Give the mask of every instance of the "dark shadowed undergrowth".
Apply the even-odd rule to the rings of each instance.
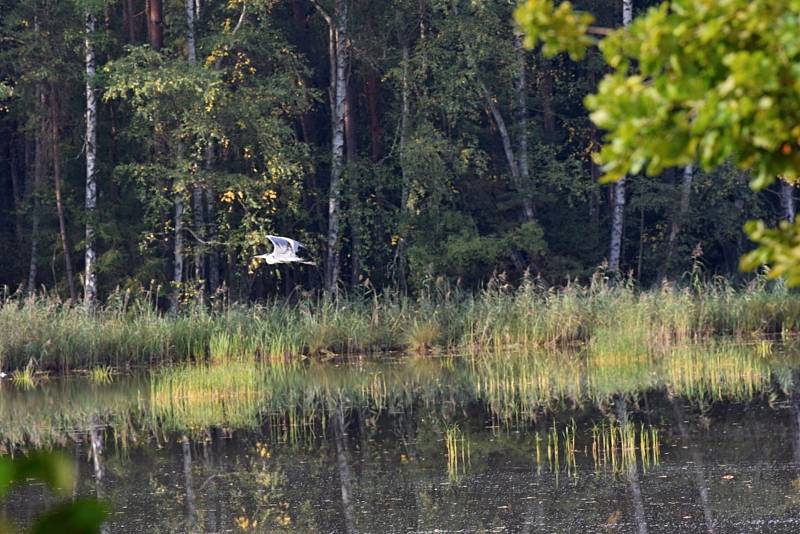
[[[400,351],[416,353],[498,351],[589,346],[594,353],[629,354],[652,353],[698,341],[722,337],[753,341],[767,336],[787,337],[800,330],[800,296],[779,284],[757,279],[747,286],[735,287],[725,281],[698,283],[683,288],[667,285],[643,292],[624,284],[613,288],[604,283],[549,289],[530,281],[514,289],[497,282],[476,293],[435,285],[414,298],[388,293],[343,297],[335,301],[313,298],[243,305],[218,302],[212,305],[187,303],[182,314],[173,317],[156,309],[150,292],[114,294],[94,315],[49,296],[23,300],[9,297],[0,303],[0,368],[52,370],[90,369],[102,366],[121,368],[191,362],[284,361],[303,356],[319,357]]]

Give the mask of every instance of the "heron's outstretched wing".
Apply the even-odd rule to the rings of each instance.
[[[290,239],[279,236],[267,235],[267,237],[272,243],[274,247],[273,256],[278,257],[292,255],[293,253],[293,247]]]

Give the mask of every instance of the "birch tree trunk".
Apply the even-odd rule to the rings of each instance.
[[[520,187],[523,198],[523,205],[525,217],[528,221],[533,220],[535,214],[530,196],[530,174],[528,158],[527,87],[526,59],[521,33],[515,33],[514,44],[518,62],[518,74],[515,87],[517,99],[516,117],[517,141],[517,157]]]
[[[203,198],[203,189],[199,181],[195,180],[192,191],[192,208],[193,222],[195,231],[201,239],[205,240],[206,234],[205,230],[206,226],[204,219]],[[196,65],[196,47],[195,28],[196,4],[195,0],[186,0],[187,42],[187,51],[188,61],[190,65]],[[195,253],[193,258],[194,264],[195,284],[202,284],[198,293],[201,302],[204,294],[205,278],[204,268],[205,262],[205,244],[199,241],[195,246]]]
[[[50,116],[52,161],[53,165],[54,188],[60,237],[65,265],[65,270],[71,303],[77,302],[77,293],[74,278],[74,274],[66,225],[64,208],[62,195],[63,181],[59,143],[59,105],[56,87],[51,83],[50,88]]]
[[[612,217],[612,222],[608,270],[613,273],[619,272],[621,259],[622,243],[626,194],[626,177],[622,177],[614,186],[614,203]],[[633,4],[633,0],[623,0],[623,25],[626,29],[632,22]]]
[[[97,100],[94,86],[96,73],[94,48],[91,40],[95,30],[95,17],[87,12],[85,23],[85,59],[86,81],[86,162],[85,207],[86,212],[85,245],[84,304],[87,309],[93,309],[96,303],[97,290],[95,236],[96,206],[97,189],[95,172],[96,162],[96,150]]]
[[[782,210],[782,217],[789,222],[794,222],[796,214],[794,195],[794,185],[784,180],[781,180],[781,191],[780,191]]]
[[[331,108],[332,140],[331,174],[328,201],[328,219],[327,252],[325,268],[325,289],[329,296],[335,296],[338,290],[339,270],[340,211],[341,197],[341,180],[344,164],[345,130],[344,125],[346,93],[346,77],[348,61],[347,38],[347,29],[348,9],[347,0],[335,0],[333,16],[329,15],[317,1],[312,1],[329,26],[329,39],[330,83],[329,96]]]
[[[674,251],[674,247],[682,225],[689,208],[691,190],[694,173],[694,167],[690,163],[684,169],[681,186],[681,192],[679,204],[679,209],[672,222],[668,241],[668,245],[666,258],[661,267],[659,278],[664,279],[671,262]]]

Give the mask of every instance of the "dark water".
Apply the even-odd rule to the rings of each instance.
[[[516,417],[499,421],[497,402],[455,381],[459,364],[452,362],[416,375],[417,381],[365,391],[365,383],[396,371],[369,367],[339,368],[336,385],[323,393],[313,385],[322,379],[318,369],[304,371],[303,380],[282,379],[305,391],[282,411],[271,381],[248,393],[214,398],[209,412],[206,397],[181,394],[182,403],[163,405],[156,378],[118,376],[112,385],[93,385],[84,380],[52,381],[28,392],[4,383],[0,393],[0,439],[11,450],[47,445],[72,456],[81,473],[73,495],[100,496],[112,504],[109,532],[557,532],[800,532],[800,404],[792,390],[777,385],[774,367],[765,383],[746,398],[720,398],[711,391],[696,397],[672,395],[673,384],[659,379],[648,389],[633,389],[592,401],[564,395],[548,404],[518,408]],[[58,499],[40,485],[16,488],[0,506],[0,518],[21,528]],[[625,456],[619,446],[605,456],[597,451],[599,426],[630,430],[638,439]],[[105,445],[99,481],[90,452],[92,439]],[[642,435],[655,436],[659,446],[641,444]],[[570,429],[575,429],[574,447],[568,447]],[[528,403],[517,390],[515,403]],[[313,391],[318,404],[305,400]]]

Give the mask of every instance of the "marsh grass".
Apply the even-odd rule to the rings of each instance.
[[[479,292],[462,291],[443,284],[433,284],[414,299],[393,293],[356,295],[336,300],[313,298],[298,302],[273,301],[250,305],[219,304],[212,308],[188,304],[180,316],[169,316],[156,310],[151,292],[115,294],[93,314],[65,304],[52,296],[21,300],[8,297],[0,303],[0,368],[19,369],[34,357],[42,370],[91,369],[100,365],[123,369],[136,366],[159,366],[180,363],[210,363],[218,365],[234,361],[269,362],[293,360],[303,356],[373,354],[406,349],[420,354],[462,352],[499,354],[508,350],[533,351],[589,347],[601,366],[625,358],[642,362],[678,347],[727,336],[741,342],[760,341],[770,336],[786,342],[800,329],[800,297],[782,285],[759,280],[739,289],[720,279],[683,288],[666,285],[647,291],[638,291],[630,283],[611,287],[607,284],[571,285],[556,291],[529,280],[514,289],[495,281]]]

